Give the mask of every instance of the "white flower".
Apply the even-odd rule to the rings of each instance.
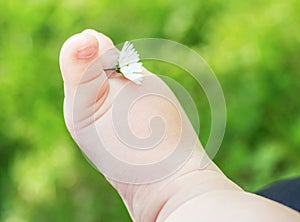
[[[121,73],[126,78],[132,81],[137,84],[141,84],[143,79],[143,75],[141,74],[135,74],[142,72],[143,68],[142,63],[138,61],[140,60],[139,55],[135,49],[132,43],[126,41],[119,55],[118,62],[116,65],[116,71]]]

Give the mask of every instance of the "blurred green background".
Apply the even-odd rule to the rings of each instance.
[[[222,147],[215,160],[222,170],[232,179],[248,191],[254,191],[274,181],[300,175],[300,105],[299,101],[300,87],[300,0],[262,0],[246,1],[234,0],[188,1],[154,0],[150,2],[134,0],[120,1],[52,0],[31,0],[23,1],[0,1],[0,190],[0,221],[6,222],[49,221],[84,221],[88,222],[109,221],[130,221],[126,210],[117,194],[97,171],[90,166],[70,137],[64,125],[62,110],[63,98],[63,87],[58,64],[58,58],[60,47],[69,36],[88,28],[96,29],[110,36],[116,44],[131,39],[150,37],[166,38],[185,44],[198,52],[211,66],[222,85],[227,103],[227,130]],[[209,107],[202,100],[203,94],[191,79],[178,74],[179,81],[191,90],[192,95],[198,102],[203,133],[200,137],[204,143],[207,139],[210,123]]]

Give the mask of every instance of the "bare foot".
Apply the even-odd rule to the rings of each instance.
[[[63,45],[60,56],[60,65],[64,83],[65,98],[64,105],[64,114],[67,127],[79,147],[97,168],[119,192],[127,207],[130,214],[134,221],[165,221],[167,217],[172,218],[179,218],[178,212],[186,218],[199,219],[191,217],[193,213],[185,215],[191,208],[181,207],[192,199],[203,207],[191,210],[202,213],[204,221],[212,215],[210,211],[199,211],[204,208],[207,200],[229,199],[234,196],[234,203],[238,206],[242,203],[253,202],[252,198],[224,176],[222,172],[211,162],[205,169],[200,169],[200,161],[205,153],[192,126],[182,108],[173,93],[161,79],[146,70],[141,73],[145,76],[142,85],[137,85],[115,72],[109,71],[105,72],[103,68],[115,65],[118,55],[118,51],[109,38],[102,34],[92,30],[88,30],[70,37]],[[216,210],[220,210],[220,218],[227,213],[236,210],[229,207],[226,212],[221,210],[227,203],[222,202],[216,204]],[[261,199],[254,197],[260,203],[265,203]],[[272,203],[270,209],[277,209],[279,207],[272,208]],[[219,195],[215,196],[217,190]]]

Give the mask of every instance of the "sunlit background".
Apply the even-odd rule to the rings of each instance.
[[[110,36],[116,44],[128,40],[149,37],[167,38],[184,44],[198,52],[210,65],[218,77],[223,88],[227,104],[227,130],[221,149],[215,160],[226,175],[248,191],[255,191],[274,181],[300,175],[300,99],[300,0],[256,0],[252,1],[230,0],[214,0],[208,1],[200,0],[153,0],[148,2],[136,0],[116,1],[60,0],[31,0],[24,1],[10,0],[0,2],[0,185],[0,222],[33,222],[62,221],[87,222],[110,221],[131,221],[126,210],[117,194],[97,171],[90,166],[70,137],[64,125],[62,110],[63,98],[63,87],[58,64],[59,48],[68,37],[87,28],[93,28]],[[201,121],[201,130],[200,137],[204,144],[208,136],[210,124],[210,111],[202,91],[192,79],[180,73],[180,69],[173,68],[174,75],[191,93],[197,104]],[[158,71],[167,70],[168,66],[157,66]]]

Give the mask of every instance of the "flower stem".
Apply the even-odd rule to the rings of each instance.
[[[104,71],[116,70],[116,68],[114,67],[110,67],[108,68],[104,68]]]

